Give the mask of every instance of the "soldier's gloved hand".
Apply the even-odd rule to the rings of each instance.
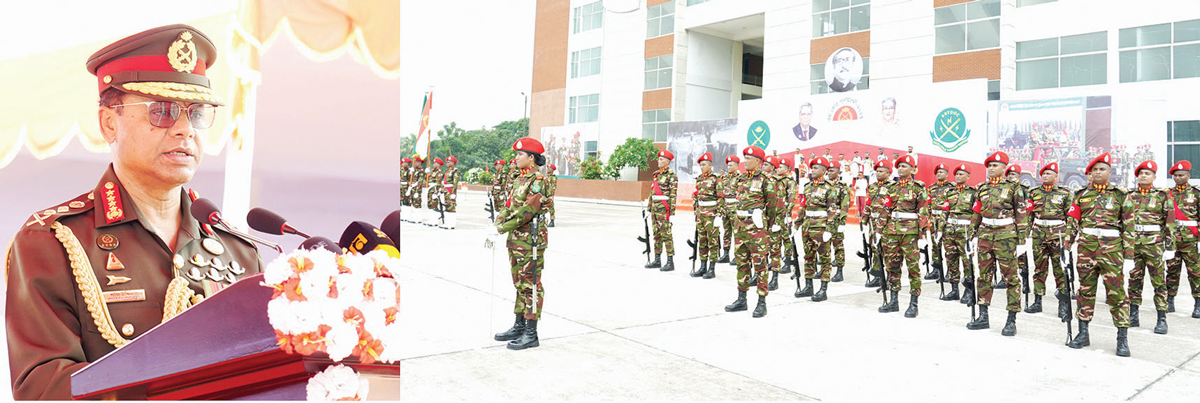
[[[763,213],[761,209],[757,209],[752,212],[752,220],[756,228],[763,228]]]
[[[829,242],[832,237],[832,235],[830,232],[826,231],[822,233],[822,242]]]
[[[1176,254],[1174,250],[1166,250],[1163,255],[1163,259],[1166,260],[1170,260],[1174,258]]]
[[[929,242],[927,239],[923,238],[919,238],[917,244],[918,250],[924,249],[928,246]]]
[[[1131,259],[1125,259],[1123,262],[1123,272],[1127,273],[1131,271],[1134,267],[1134,261]]]

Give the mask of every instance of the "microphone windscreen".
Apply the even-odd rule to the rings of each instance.
[[[340,254],[343,252],[334,241],[325,237],[315,236],[317,237],[310,237],[300,244],[300,249],[309,250],[323,249],[328,250],[336,254]]]
[[[191,213],[194,218],[202,223],[212,225],[217,225],[220,214],[219,209],[211,200],[204,198],[199,198],[192,202],[190,210]]]
[[[338,244],[348,251],[364,254],[373,250],[383,250],[395,258],[399,258],[399,251],[385,233],[378,228],[368,223],[360,221],[350,223],[343,233]]]
[[[250,210],[247,214],[247,224],[253,229],[260,232],[278,235],[283,235],[283,228],[286,223],[286,219],[275,213],[261,207],[257,207]]]
[[[400,210],[395,210],[387,216],[385,218],[382,222],[380,228],[392,241],[398,248],[400,245],[401,223],[401,214]]]

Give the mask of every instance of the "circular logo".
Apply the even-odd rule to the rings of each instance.
[[[843,105],[836,110],[833,115],[832,120],[835,121],[850,121],[858,119],[858,113],[856,109],[852,106],[848,105]]]
[[[955,108],[946,108],[938,114],[935,120],[933,130],[930,132],[932,143],[945,152],[951,152],[955,151],[967,143],[971,132],[966,127],[965,115],[959,110]]]
[[[748,146],[758,146],[759,148],[766,149],[770,142],[770,131],[768,126],[763,120],[758,120],[753,123],[748,130],[747,135],[747,142]]]

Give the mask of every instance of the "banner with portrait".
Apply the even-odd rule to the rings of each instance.
[[[545,146],[546,151],[544,155],[547,160],[547,164],[554,164],[557,168],[557,175],[568,175],[575,176],[579,175],[579,165],[582,161],[583,155],[583,145],[585,141],[597,141],[599,132],[597,123],[582,123],[570,125],[542,128],[541,140]]]
[[[695,161],[706,152],[712,153],[715,172],[724,172],[724,159],[730,155],[737,155],[740,151],[740,137],[737,130],[738,119],[734,118],[729,119],[677,122],[670,122],[667,129],[668,133],[667,149],[676,157],[672,160],[670,167],[682,183],[694,183],[696,178],[701,172],[700,165]]]

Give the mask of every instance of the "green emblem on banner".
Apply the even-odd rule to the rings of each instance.
[[[967,143],[971,132],[966,127],[965,117],[961,111],[955,108],[946,108],[937,115],[934,125],[934,130],[930,132],[932,143],[940,148],[943,152],[953,152]]]
[[[753,123],[750,127],[747,134],[747,142],[748,146],[757,146],[761,148],[766,149],[770,142],[770,131],[768,126],[764,121],[758,120]]]

